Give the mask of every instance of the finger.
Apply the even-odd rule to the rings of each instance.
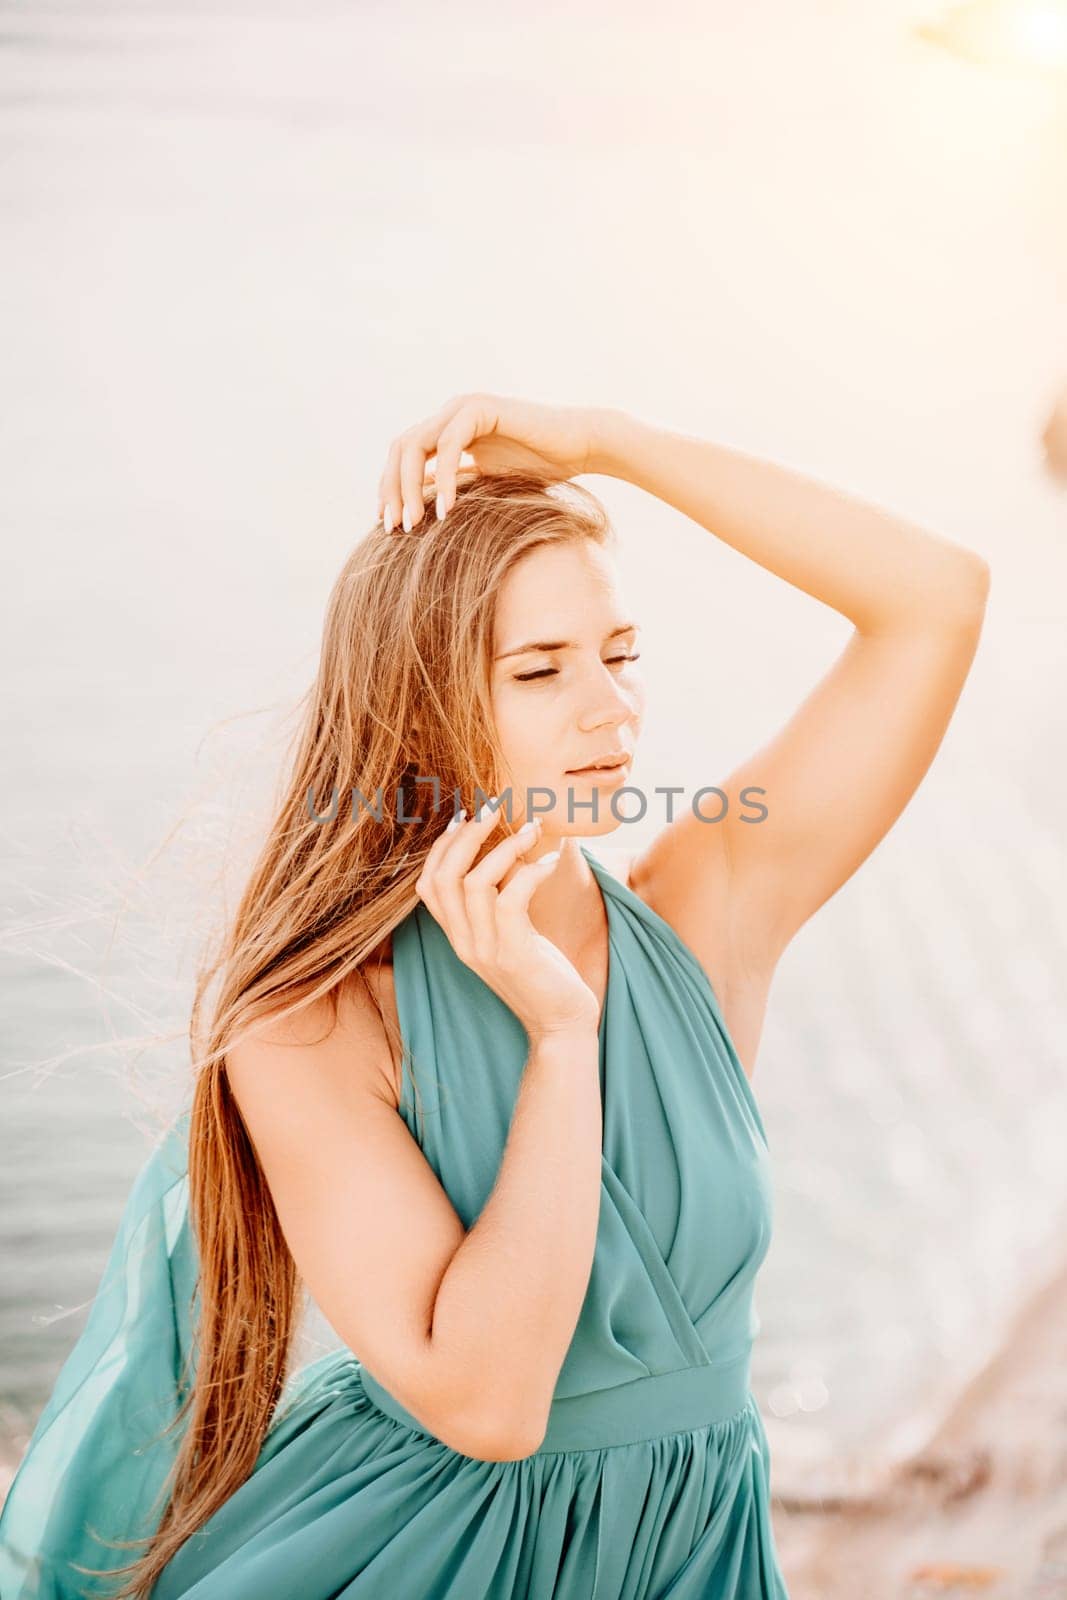
[[[515,860],[539,841],[543,824],[542,819],[538,817],[524,823],[515,833],[510,833],[489,848],[487,852],[466,875],[466,883],[476,885],[488,884],[495,887],[499,884]]]
[[[391,443],[387,451],[386,462],[379,484],[379,501],[384,529],[387,533],[400,524],[402,513],[402,502],[399,471],[401,440],[398,436]]]
[[[510,883],[519,867],[524,864],[521,857],[497,880],[497,889],[502,889]],[[538,823],[542,823],[542,827],[535,836],[535,842],[539,844],[543,841],[543,819],[537,818]]]
[[[424,510],[424,501],[422,487],[427,453],[417,441],[409,437],[403,443],[400,454],[399,475],[402,498],[402,525],[405,531],[410,531],[422,521]]]
[[[427,853],[426,862],[429,866],[435,867],[455,834],[468,819],[465,806],[453,815],[446,826],[441,830],[433,841]]]
[[[497,416],[478,395],[459,395],[452,398],[432,417],[412,433],[426,453],[435,458],[434,485],[437,518],[442,520],[455,501],[460,460],[463,452],[483,433],[491,431],[497,424]]]
[[[478,955],[490,958],[496,947],[495,904],[499,882],[539,840],[542,819],[537,818],[493,847],[476,867],[469,871],[463,880],[468,914]]]
[[[559,862],[561,852],[557,850],[529,863],[518,866],[512,879],[504,888],[498,891],[494,909],[496,914],[498,939],[513,945],[520,941],[529,924],[528,907],[533,894],[542,882],[546,880]]]
[[[446,843],[432,874],[432,886],[447,920],[446,925],[455,945],[457,939],[451,935],[453,926],[461,940],[470,941],[472,933],[462,880],[477,852],[502,813],[502,807],[499,811],[485,810],[480,819],[463,820]]]
[[[422,867],[414,886],[416,891],[438,919],[439,904],[437,900],[434,879],[435,870],[450,839],[466,818],[466,809],[462,807],[432,843],[424,859]]]
[[[423,517],[425,501],[421,491],[421,476],[426,458],[436,453],[441,435],[450,426],[462,434],[461,450],[483,430],[487,431],[496,425],[495,418],[485,406],[480,396],[458,395],[452,397],[435,413],[414,427],[397,436],[390,445],[378,490],[379,514],[386,532],[403,525],[403,515],[406,502],[412,527]],[[402,471],[402,458],[409,444],[423,452],[423,461],[412,475],[414,482],[405,484]]]
[[[412,526],[418,525],[425,513],[428,487],[436,490],[435,474],[428,471],[426,464],[429,459],[437,457],[441,437],[450,426],[454,426],[454,419],[467,402],[461,397],[454,397],[432,415],[408,431],[403,437],[406,443],[401,453],[401,480],[403,500]],[[421,452],[421,461],[416,457],[409,481],[404,466],[409,450]]]
[[[409,430],[409,435],[431,456],[435,451],[437,442],[441,434],[468,402],[463,396],[452,398],[437,411]]]
[[[435,471],[436,509],[438,520],[442,520],[455,503],[457,487],[457,478],[462,452],[471,441],[465,438],[463,430],[450,424],[443,432],[438,442]]]

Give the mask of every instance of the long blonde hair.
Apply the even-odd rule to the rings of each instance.
[[[199,1265],[195,1375],[169,1428],[184,1431],[162,1494],[163,1512],[150,1536],[109,1542],[120,1548],[148,1547],[136,1561],[96,1576],[131,1575],[113,1599],[147,1596],[168,1561],[253,1472],[287,1377],[299,1308],[299,1278],[251,1140],[227,1083],[225,1051],[258,1017],[287,1015],[327,998],[336,1025],[338,992],[418,902],[414,886],[429,847],[461,803],[470,815],[479,796],[497,794],[504,768],[491,713],[490,674],[496,601],[504,578],[519,559],[541,545],[613,538],[602,504],[583,486],[516,472],[486,476],[462,469],[453,508],[439,525],[429,502],[422,522],[409,534],[373,529],[352,551],[334,585],[327,608],[318,676],[300,706],[306,706],[274,819],[236,911],[215,952],[197,970],[190,1025],[194,1078],[189,1128],[189,1206]],[[369,985],[365,985],[397,1054],[404,1046]],[[205,1048],[196,1054],[208,1013]]]

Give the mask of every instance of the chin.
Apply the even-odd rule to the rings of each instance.
[[[556,804],[552,810],[537,809],[535,814],[541,818],[544,830],[561,839],[572,835],[579,838],[607,836],[617,832],[629,819],[624,815],[618,817],[612,809],[613,790],[631,782],[627,773],[622,779],[596,786],[573,774],[565,773],[558,780],[533,782],[525,789],[513,788],[514,797],[529,796],[536,806],[542,806],[550,793],[556,795]],[[574,819],[567,819],[567,789],[573,784]],[[517,803],[514,807],[514,825],[519,826],[525,819],[525,812]],[[590,807],[595,793],[598,797],[598,814],[595,821]],[[620,809],[626,808],[625,798],[620,804]]]
[[[571,823],[562,818],[558,823],[547,815],[545,821],[559,837],[574,836],[579,838],[607,836],[617,831],[623,826],[623,819],[616,818],[607,806],[602,804],[599,820],[593,821],[591,815],[581,814]]]

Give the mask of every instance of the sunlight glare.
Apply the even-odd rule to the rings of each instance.
[[[969,3],[951,7],[938,18],[927,21],[918,28],[920,35],[964,56],[992,64],[1058,69],[1067,69],[1067,0],[973,0]]]

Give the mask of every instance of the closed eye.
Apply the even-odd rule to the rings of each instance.
[[[558,669],[550,668],[524,674],[515,675],[515,681],[524,682],[533,681],[557,674]],[[641,651],[629,654],[607,659],[607,664],[619,664],[631,662],[640,659]]]

